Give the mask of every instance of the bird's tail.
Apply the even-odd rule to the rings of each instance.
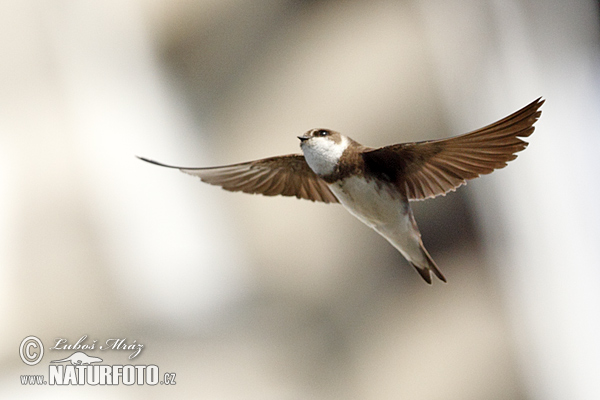
[[[428,284],[432,284],[431,271],[439,279],[444,282],[447,282],[445,277],[441,272],[432,258],[425,248],[421,241],[420,248],[425,262],[419,264],[409,261],[410,263],[417,271],[421,276]]]

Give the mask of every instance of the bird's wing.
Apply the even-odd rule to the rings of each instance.
[[[225,190],[272,196],[278,195],[289,196],[327,203],[338,203],[337,197],[331,192],[325,181],[319,178],[310,168],[301,154],[294,154],[223,166],[203,168],[195,168],[177,167],[160,163],[155,161],[140,157],[142,160],[165,167],[176,168],[188,174],[200,177],[202,181],[214,185],[220,186]]]
[[[525,149],[528,144],[520,138],[530,136],[534,130],[533,126],[541,114],[540,108],[544,101],[540,98],[505,118],[476,131],[446,139],[393,145],[367,151],[363,155],[366,169],[383,173],[403,191],[409,200],[421,200],[438,196],[454,190],[469,180],[507,166],[507,162],[517,158],[516,153]]]

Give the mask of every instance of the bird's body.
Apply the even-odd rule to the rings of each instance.
[[[436,274],[441,280],[445,281],[445,279],[427,252],[422,242],[420,233],[415,221],[409,204],[405,197],[392,188],[384,186],[373,180],[367,180],[360,177],[352,176],[328,185],[342,205],[353,215],[366,225],[373,229],[386,239],[414,266],[421,275],[425,274],[425,280],[430,282],[430,270]]]
[[[534,130],[533,125],[540,115],[539,109],[544,100],[538,99],[529,105],[502,120],[473,132],[447,139],[394,145],[377,148],[367,147],[337,132],[324,129],[314,129],[299,137],[303,155],[287,155],[220,167],[204,168],[178,168],[187,173],[198,176],[205,182],[218,185],[228,190],[262,194],[291,196],[329,203],[339,202],[354,216],[388,240],[416,269],[426,282],[431,283],[431,271],[442,281],[446,280],[425,248],[411,209],[409,201],[431,198],[454,190],[466,181],[503,167],[528,145],[520,137],[528,137]],[[150,160],[143,159],[156,164],[167,166]]]
[[[362,154],[376,149],[368,148],[336,132],[319,129],[307,132],[301,139],[301,147],[308,165],[319,177],[327,182],[329,188],[338,200],[352,215],[387,239],[417,270],[429,283],[431,279],[429,271],[433,271],[441,280],[445,279],[425,249],[408,200],[401,190],[395,183],[383,178],[381,173],[368,172]]]

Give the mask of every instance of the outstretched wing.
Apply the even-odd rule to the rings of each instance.
[[[294,196],[298,198],[327,203],[337,203],[338,201],[325,182],[316,175],[310,168],[302,155],[294,154],[269,158],[248,162],[223,166],[203,168],[193,168],[177,167],[160,163],[155,161],[140,157],[139,158],[150,163],[166,167],[179,169],[183,172],[199,177],[203,181],[210,184],[220,186],[225,190],[272,196],[278,195],[287,196]]]
[[[533,126],[541,114],[540,108],[544,101],[540,98],[505,118],[478,130],[462,135],[446,139],[393,145],[364,152],[365,168],[382,172],[404,192],[409,200],[421,200],[438,196],[454,190],[469,180],[507,166],[507,162],[517,158],[516,153],[525,149],[528,144],[520,138],[531,136],[534,130]]]

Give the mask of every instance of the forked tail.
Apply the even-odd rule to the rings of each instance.
[[[447,282],[446,279],[439,269],[434,261],[421,242],[420,247],[423,255],[425,256],[426,264],[422,265],[418,265],[409,260],[410,263],[417,271],[421,276],[428,284],[432,284],[431,272],[433,272],[435,276],[443,282]]]

